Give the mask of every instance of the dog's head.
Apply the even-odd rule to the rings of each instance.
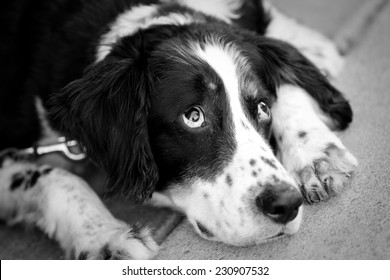
[[[320,96],[325,91],[335,90],[309,61],[288,44],[222,25],[191,25],[187,26],[161,26],[139,31],[116,42],[108,56],[89,67],[81,78],[71,83],[53,97],[51,115],[58,128],[69,136],[78,140],[85,146],[90,156],[105,168],[109,176],[111,193],[121,193],[139,201],[149,198],[155,189],[165,195],[174,206],[185,213],[195,228],[203,237],[237,245],[252,244],[286,233],[296,233],[300,223],[302,198],[295,183],[276,158],[269,144],[272,123],[271,106],[276,97],[275,92],[280,84],[289,83],[301,86],[311,94]]]

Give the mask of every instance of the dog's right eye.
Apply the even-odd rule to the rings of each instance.
[[[262,121],[267,120],[271,117],[271,113],[270,109],[266,103],[264,102],[260,102],[258,105],[258,112],[257,110],[258,115],[257,117],[259,121]]]
[[[184,124],[191,128],[197,128],[205,126],[205,118],[204,113],[201,107],[199,106],[195,106],[191,108],[182,115],[182,117]]]

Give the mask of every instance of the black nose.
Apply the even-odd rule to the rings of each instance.
[[[271,218],[276,222],[285,224],[293,220],[297,216],[299,209],[303,202],[303,198],[299,191],[292,186],[287,183],[283,183],[278,185],[267,188],[261,195],[256,198],[256,205],[263,213]]]

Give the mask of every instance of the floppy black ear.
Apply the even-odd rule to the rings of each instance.
[[[151,90],[149,73],[142,54],[139,50],[143,48],[135,45],[131,38],[121,46],[117,46],[106,59],[87,68],[82,78],[74,81],[65,87],[61,92],[53,94],[49,104],[50,109],[49,114],[54,126],[68,137],[79,141],[86,149],[88,155],[106,170],[109,178],[108,195],[120,193],[129,198],[141,201],[151,196],[158,178],[157,168],[154,161],[149,142],[147,123],[147,117],[150,104],[149,96]]]
[[[251,42],[256,44],[258,53],[259,52],[261,63],[257,64],[259,75],[265,76],[264,81],[274,93],[276,89],[280,84],[287,83],[297,85],[306,90],[318,103],[321,109],[331,117],[336,125],[336,129],[345,129],[352,120],[353,115],[351,107],[349,103],[340,91],[338,91],[318,69],[318,68],[299,52],[296,48],[289,44],[279,40],[263,37],[259,37]]]

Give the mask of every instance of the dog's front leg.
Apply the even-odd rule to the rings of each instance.
[[[157,250],[157,245],[151,237],[148,229],[129,225],[124,222],[114,218],[98,197],[84,180],[64,170],[47,166],[40,166],[24,161],[15,160],[10,157],[4,157],[0,163],[0,219],[5,221],[9,224],[21,223],[32,224],[38,227],[51,237],[58,241],[66,253],[66,258],[91,259],[144,259],[154,257]]]
[[[309,203],[319,202],[328,198],[340,192],[349,182],[358,164],[357,160],[346,148],[338,137],[330,129],[323,121],[326,117],[319,108],[315,100],[301,88],[290,85],[283,85],[278,89],[276,101],[272,108],[273,121],[272,126],[273,131],[278,147],[278,155],[283,165],[290,173],[300,187],[304,196]]]

